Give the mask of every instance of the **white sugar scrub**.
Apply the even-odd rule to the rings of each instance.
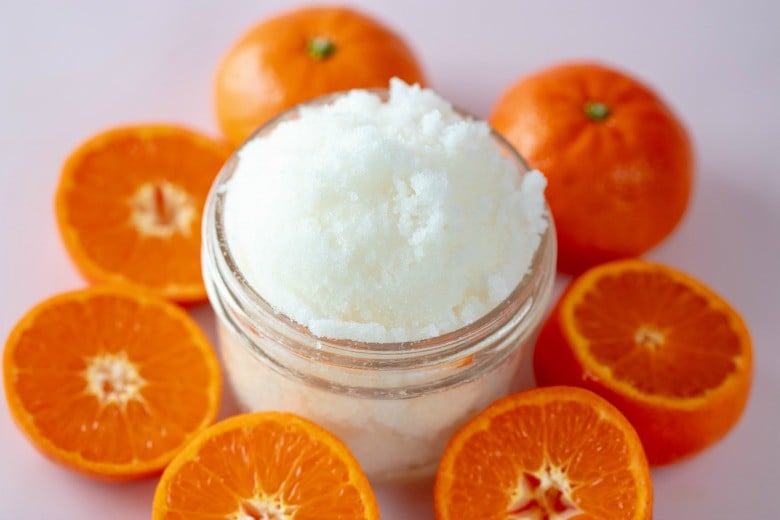
[[[307,417],[332,431],[350,447],[372,480],[401,479],[432,475],[445,444],[459,426],[495,399],[531,384],[530,352],[549,301],[555,271],[556,239],[544,197],[545,179],[541,173],[529,170],[511,146],[485,123],[458,111],[434,92],[393,79],[388,90],[343,92],[296,107],[263,127],[239,149],[217,178],[204,213],[203,269],[210,300],[219,318],[219,337],[226,373],[242,410],[285,410]]]
[[[226,189],[225,230],[230,249],[247,282],[276,310],[308,328],[314,335],[368,342],[414,341],[456,330],[486,314],[509,295],[527,271],[545,228],[544,177],[536,170],[520,176],[514,163],[495,146],[488,124],[462,116],[434,92],[392,80],[387,103],[373,93],[353,90],[330,105],[302,108],[298,119],[280,123],[270,135],[250,140],[238,153],[238,164]]]

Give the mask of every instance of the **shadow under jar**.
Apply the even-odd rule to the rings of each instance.
[[[509,296],[489,313],[465,327],[443,335],[413,342],[367,343],[316,337],[306,328],[278,312],[249,285],[233,257],[225,235],[224,206],[230,191],[229,182],[240,160],[234,155],[217,177],[206,204],[203,226],[203,270],[210,301],[218,317],[218,334],[224,366],[233,391],[243,411],[278,410],[292,412],[316,422],[341,438],[356,456],[368,476],[375,482],[409,480],[431,477],[448,440],[459,427],[494,400],[509,393],[532,386],[531,351],[551,296],[556,264],[556,239],[548,207],[545,212],[547,225],[527,273]],[[528,169],[521,157],[498,133],[490,133],[497,147],[510,157],[520,174]],[[281,122],[299,117],[295,107],[260,128],[250,139],[266,136]],[[329,104],[338,94],[313,100],[307,104]]]

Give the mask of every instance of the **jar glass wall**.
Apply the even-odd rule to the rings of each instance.
[[[382,480],[422,477],[432,474],[448,439],[460,425],[494,400],[531,384],[530,359],[533,344],[548,304],[555,273],[556,245],[552,221],[547,210],[548,225],[527,273],[510,295],[489,313],[468,326],[440,336],[419,341],[396,343],[363,343],[317,337],[287,317],[278,313],[246,281],[231,253],[224,227],[224,204],[230,192],[230,179],[240,159],[235,154],[219,174],[206,204],[203,231],[203,270],[210,301],[218,316],[219,339],[226,372],[237,401],[244,411],[276,410],[293,412],[314,421],[336,434],[349,446],[370,478]],[[493,142],[514,161],[519,173],[528,170],[521,158],[499,134],[492,133]],[[260,128],[251,139],[269,134],[281,122],[298,117],[296,107]],[[309,104],[328,104],[335,96],[326,96]]]

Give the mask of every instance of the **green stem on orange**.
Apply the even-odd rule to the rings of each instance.
[[[599,122],[604,121],[608,117],[610,113],[610,109],[605,103],[597,102],[592,102],[590,101],[585,103],[584,107],[584,111],[587,116],[594,121]]]
[[[327,58],[335,52],[336,48],[335,44],[327,38],[323,37],[314,37],[309,40],[308,45],[308,52],[310,56],[317,60],[323,60]]]

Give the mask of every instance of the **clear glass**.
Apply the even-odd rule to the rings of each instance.
[[[549,301],[555,273],[556,243],[552,219],[546,211],[548,225],[528,272],[508,298],[476,322],[453,332],[416,342],[388,343],[363,343],[317,337],[287,317],[278,313],[247,283],[230,253],[223,225],[223,209],[238,159],[234,154],[217,177],[206,204],[203,229],[203,271],[209,298],[218,318],[219,339],[227,377],[239,404],[245,411],[280,410],[296,413],[320,424],[341,438],[351,449],[370,478],[377,480],[403,480],[431,476],[448,439],[464,422],[499,397],[532,385],[530,354]],[[501,135],[491,134],[497,146],[512,159],[520,173],[528,170],[523,160]],[[260,128],[250,139],[269,134],[280,122],[298,117],[295,107]],[[327,104],[338,94],[316,99],[308,104]]]

